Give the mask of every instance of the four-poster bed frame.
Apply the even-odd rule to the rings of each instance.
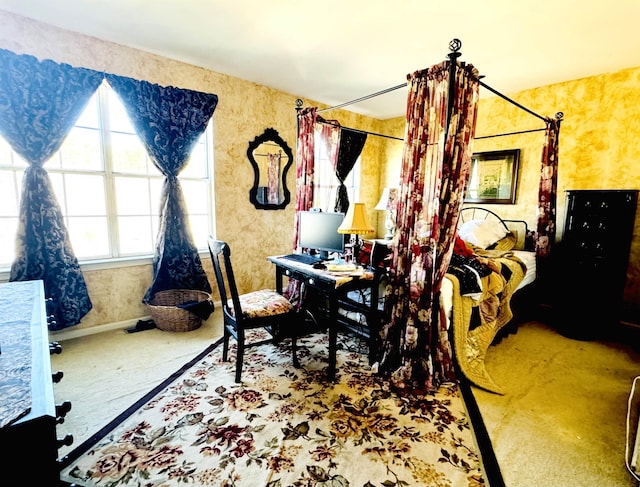
[[[545,145],[543,153],[537,221],[537,228],[535,233],[537,258],[546,258],[555,238],[555,215],[557,172],[557,142],[560,123],[563,117],[562,112],[556,113],[555,120],[540,115],[504,95],[480,80],[480,75],[473,80],[479,85],[524,111],[544,121],[547,126],[543,129],[537,129],[484,136],[477,138],[486,138],[545,130]],[[491,443],[484,428],[475,399],[472,394],[468,377],[460,373],[461,369],[457,359],[453,359],[453,364],[463,397],[467,405],[483,456],[485,466],[491,485],[504,485],[491,447]],[[461,43],[458,39],[453,39],[449,45],[450,50],[449,59],[448,94],[444,127],[444,141],[448,141],[449,129],[451,124],[453,111],[461,107],[454,108],[456,91],[456,76],[459,68],[465,68],[465,63],[459,63]],[[317,111],[317,113],[338,109],[408,86],[408,82],[338,105]],[[354,129],[349,127],[340,127],[344,130],[350,130],[377,136],[401,140],[397,137]],[[446,205],[449,193],[445,191],[444,196],[439,196],[441,205]],[[454,224],[459,216],[459,210],[452,213]],[[428,292],[440,293],[439,284]],[[302,108],[302,102],[298,100],[296,105],[299,112]],[[405,360],[414,361],[414,356]],[[473,128],[475,128],[475,118],[473,118]],[[460,165],[460,161],[450,161]],[[442,241],[447,242],[446,235]],[[456,142],[464,144],[464,140]],[[400,350],[401,355],[405,351]]]
[[[341,104],[317,110],[317,114],[342,108],[362,102],[375,97],[407,87],[407,83],[402,83],[389,88],[342,103]],[[546,123],[547,118],[526,107],[483,82],[478,80],[480,86],[484,88],[515,106],[541,120]],[[461,42],[457,39],[453,39],[449,46],[452,52],[448,55],[452,61],[451,66],[456,67],[454,62],[460,55]],[[521,134],[540,131],[544,131],[545,128],[534,129],[505,133],[474,137],[475,140],[496,137]],[[400,140],[404,139],[388,135],[365,131],[358,129],[343,126],[342,129],[347,130],[351,130],[371,135]],[[557,121],[562,121],[564,116],[563,112],[558,112],[554,115]],[[303,101],[299,99],[295,103],[298,109],[302,107]]]

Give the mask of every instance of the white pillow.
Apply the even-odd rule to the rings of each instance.
[[[508,234],[507,229],[498,221],[493,221],[482,219],[477,219],[466,222],[459,227],[458,234],[463,240],[483,249],[485,249],[497,242]]]

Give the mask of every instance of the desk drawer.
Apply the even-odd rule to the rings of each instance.
[[[330,291],[335,290],[335,281],[329,278],[324,278],[318,275],[311,276],[306,273],[301,271],[297,271],[293,269],[282,269],[282,274],[288,278],[298,280],[316,288]]]

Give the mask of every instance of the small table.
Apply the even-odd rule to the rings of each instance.
[[[370,306],[362,306],[360,311],[366,314],[368,320],[377,315],[378,289],[378,282],[375,271],[369,268],[361,268],[352,274],[344,273],[335,273],[325,269],[315,269],[312,265],[301,263],[288,259],[283,256],[270,256],[266,258],[276,266],[276,291],[282,294],[283,290],[283,277],[301,281],[325,297],[329,305],[327,317],[329,336],[329,356],[328,377],[330,381],[335,381],[336,365],[337,337],[338,327],[341,325],[338,312],[341,300],[346,300],[349,292],[355,290],[369,289],[371,294]]]

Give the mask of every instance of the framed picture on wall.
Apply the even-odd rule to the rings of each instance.
[[[518,175],[520,149],[506,150],[474,153],[472,159],[469,183],[464,199],[464,203],[516,204],[516,190]]]

